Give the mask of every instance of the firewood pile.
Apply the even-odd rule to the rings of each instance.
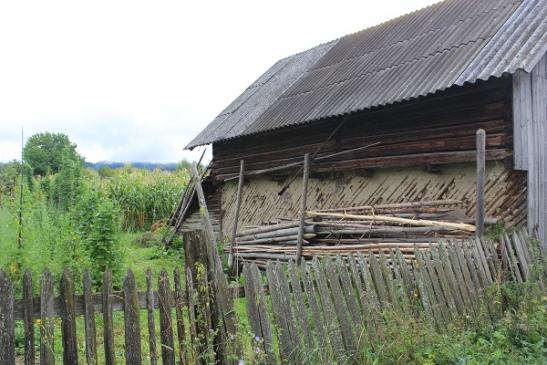
[[[358,252],[369,253],[388,252],[395,248],[399,249],[407,260],[412,260],[414,247],[427,249],[441,241],[463,239],[470,237],[475,232],[475,227],[461,208],[461,200],[439,200],[433,201],[340,208],[312,211],[307,211],[305,223],[303,227],[303,241],[302,258],[308,259],[316,255],[345,255]],[[300,226],[297,218],[254,227],[249,227],[237,233],[234,254],[239,262],[252,261],[263,267],[268,260],[289,260],[295,257]]]

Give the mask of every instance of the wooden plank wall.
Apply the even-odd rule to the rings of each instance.
[[[514,142],[514,168],[528,172],[528,227],[530,232],[536,232],[542,241],[542,249],[547,250],[547,52],[531,72],[517,71],[513,77]]]
[[[382,169],[376,170],[372,176],[364,177],[353,172],[349,172],[328,178],[311,178],[309,183],[308,202],[308,209],[314,210],[361,205],[370,205],[445,199],[461,199],[463,212],[471,219],[475,213],[475,182],[476,170],[473,162],[444,166],[439,173],[429,173],[418,167]],[[265,177],[248,179],[244,185],[239,224],[243,228],[249,226],[262,224],[281,218],[297,219],[301,195],[301,177],[297,178],[283,194],[278,194],[288,180],[274,181]],[[486,217],[502,219],[508,227],[526,224],[526,179],[524,173],[507,169],[501,162],[491,161],[486,164]],[[222,219],[224,229],[223,234],[228,235],[234,219],[237,180],[226,182],[222,189]]]
[[[487,160],[501,160],[512,154],[512,129],[511,78],[501,78],[449,90],[427,97],[356,114],[352,116],[315,122],[311,125],[306,124],[214,144],[212,175],[219,180],[237,176],[241,159],[245,160],[247,173],[253,171],[300,161],[305,153],[320,152],[314,157],[320,157],[345,150],[357,148],[376,142],[381,143],[369,148],[314,162],[312,173],[420,165],[431,165],[475,161],[475,131],[482,127],[486,132]]]

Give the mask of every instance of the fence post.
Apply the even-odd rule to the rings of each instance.
[[[477,164],[477,177],[476,196],[477,200],[476,209],[476,236],[481,237],[484,232],[485,208],[484,194],[485,186],[485,156],[486,150],[485,131],[482,129],[478,129],[476,133]]]
[[[150,365],[157,365],[157,355],[156,342],[155,331],[154,308],[154,296],[152,284],[152,273],[150,269],[147,269],[146,274],[146,302],[148,322],[149,343],[150,359]]]
[[[3,270],[0,270],[0,365],[15,365],[15,353],[14,349],[15,345],[14,328],[14,303],[12,283]]]
[[[229,254],[228,261],[228,266],[232,271],[233,265],[234,251],[236,244],[236,240],[238,224],[239,217],[241,204],[243,184],[244,180],[244,161],[243,158],[240,162],[240,168],[238,186],[236,202],[236,208],[233,227],[232,232],[232,237]]]
[[[41,314],[40,335],[40,365],[53,365],[55,361],[54,354],[54,307],[53,284],[53,280],[49,270],[45,269],[42,275],[41,287],[40,310]]]
[[[304,237],[304,229],[305,221],[307,206],[307,196],[309,175],[310,163],[310,156],[307,152],[304,157],[303,176],[301,203],[300,218],[299,228],[297,242],[296,262],[298,265],[301,263],[302,249]]]
[[[162,360],[162,364],[167,365],[175,365],[174,346],[173,331],[170,301],[171,303],[170,296],[169,277],[166,271],[162,270],[158,279],[158,285],[159,289],[158,294],[159,309],[160,315],[160,327]]]
[[[64,364],[77,364],[78,362],[77,346],[76,329],[75,306],[74,285],[70,274],[67,269],[65,269],[61,278],[60,286],[61,312],[62,327],[63,353]]]
[[[103,274],[102,308],[103,312],[104,345],[105,361],[105,365],[114,365],[115,363],[114,347],[113,328],[112,301],[111,297],[112,293],[112,273],[110,269],[107,269]]]
[[[136,284],[134,275],[132,271],[128,270],[124,283],[124,311],[125,333],[125,348],[126,364],[131,365],[141,365],[141,350],[140,329],[139,310]]]
[[[90,271],[86,270],[83,276],[84,305],[85,340],[86,346],[86,358],[88,365],[96,365],[97,363],[96,329],[94,307],[92,289],[92,283]]]
[[[26,271],[23,277],[23,283],[24,321],[25,343],[25,354],[24,361],[25,365],[33,365],[35,362],[35,343],[34,334],[35,336],[33,320],[34,308],[32,288],[32,277],[30,272]]]

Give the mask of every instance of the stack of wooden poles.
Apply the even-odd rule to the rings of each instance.
[[[316,255],[345,255],[358,252],[379,254],[380,250],[386,253],[398,247],[407,260],[413,260],[414,247],[428,249],[441,241],[467,239],[475,232],[475,226],[466,222],[469,220],[461,209],[461,200],[439,200],[420,202],[339,208],[311,211],[307,211],[303,231],[303,241],[302,258],[308,259]],[[237,233],[234,249],[235,258],[240,262],[254,261],[258,266],[264,266],[268,260],[286,261],[295,258],[300,224],[296,218],[256,227],[250,227]]]

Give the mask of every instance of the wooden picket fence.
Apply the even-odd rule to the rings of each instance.
[[[415,260],[409,260],[397,249],[381,249],[364,254],[318,257],[298,265],[293,261],[287,263],[269,262],[264,275],[255,264],[246,263],[243,267],[244,288],[229,295],[244,296],[250,327],[256,338],[237,334],[239,341],[251,341],[250,345],[259,348],[265,358],[261,362],[298,364],[308,361],[310,349],[321,349],[320,360],[335,359],[349,363],[365,341],[372,341],[387,319],[386,315],[409,316],[428,322],[433,330],[444,331],[453,319],[463,316],[475,316],[484,310],[496,314],[495,304],[484,299],[484,293],[492,283],[507,280],[522,282],[536,276],[535,267],[541,255],[530,248],[531,239],[523,230],[503,237],[496,243],[477,239],[439,244],[427,249],[414,247]],[[90,274],[86,271],[83,276],[83,294],[76,294],[74,282],[68,270],[63,273],[58,284],[58,297],[54,296],[55,281],[49,271],[44,271],[40,280],[40,295],[33,298],[31,274],[26,272],[22,281],[22,299],[14,299],[14,285],[5,273],[0,270],[0,365],[16,364],[14,332],[15,321],[22,321],[24,329],[24,364],[55,364],[55,318],[60,318],[61,328],[63,363],[116,364],[115,353],[121,350],[114,345],[113,312],[123,311],[124,339],[123,349],[126,364],[142,364],[141,344],[148,347],[150,364],[186,364],[218,362],[225,363],[241,354],[217,354],[229,348],[214,345],[220,331],[218,326],[226,325],[226,319],[218,321],[214,300],[219,297],[211,283],[218,273],[207,272],[200,278],[194,263],[187,266],[183,281],[178,269],[173,272],[173,286],[167,272],[163,271],[158,275],[158,291],[153,291],[153,277],[149,270],[146,275],[146,290],[138,291],[133,273],[129,270],[123,282],[123,291],[113,291],[111,272],[104,273],[101,293],[93,293]],[[77,333],[77,317],[84,318],[85,360],[81,359]],[[102,316],[103,334],[97,333],[96,316]],[[141,314],[146,313],[147,336],[143,336]],[[99,360],[97,338],[101,336],[104,355]],[[159,349],[154,315],[159,312]],[[39,346],[35,346],[35,331],[39,332]]]
[[[138,292],[134,274],[130,269],[123,282],[123,291],[112,291],[112,272],[106,271],[103,276],[102,292],[93,293],[90,272],[86,271],[83,276],[83,294],[76,295],[74,281],[66,269],[59,280],[59,296],[54,297],[54,278],[48,270],[43,271],[40,282],[40,296],[33,298],[32,287],[32,277],[29,271],[23,275],[22,299],[14,299],[13,284],[4,272],[0,270],[0,355],[0,364],[15,364],[14,322],[20,320],[24,325],[24,364],[39,364],[49,365],[55,363],[55,318],[60,318],[61,322],[63,364],[77,364],[79,351],[76,328],[76,317],[84,316],[85,346],[85,363],[90,364],[104,363],[108,365],[116,363],[113,325],[114,321],[113,312],[124,311],[124,346],[125,360],[127,364],[141,364],[141,334],[140,311],[147,310],[147,321],[150,363],[156,364],[161,355],[162,364],[174,364],[177,356],[179,365],[188,363],[186,347],[196,335],[193,325],[186,329],[184,315],[195,308],[194,295],[188,295],[187,284],[191,282],[191,274],[186,275],[187,281],[181,282],[181,272],[177,269],[173,272],[174,280],[174,290],[172,290],[168,273],[164,270],[158,275],[158,291],[153,290],[153,279],[150,269],[146,274],[146,290]],[[103,324],[103,345],[104,359],[98,359],[96,315],[102,315]],[[159,311],[161,351],[157,347],[156,327],[154,313]],[[35,354],[35,330],[39,332],[39,351]],[[171,313],[175,309],[175,320]]]
[[[530,250],[530,238],[522,231],[502,236],[498,244],[477,239],[461,242],[449,242],[427,249],[415,248],[416,261],[406,261],[400,250],[380,250],[365,257],[363,254],[316,258],[299,266],[292,262],[285,264],[271,261],[267,264],[265,281],[254,263],[245,264],[243,271],[247,311],[252,331],[258,336],[261,350],[270,364],[280,362],[293,364],[310,363],[310,349],[321,349],[312,362],[327,363],[335,359],[341,363],[355,362],[358,350],[366,341],[375,342],[387,315],[410,316],[429,323],[434,330],[443,332],[454,319],[478,316],[482,310],[493,316],[500,311],[493,302],[485,299],[485,291],[494,283],[511,278],[520,282],[530,279],[539,255]],[[277,332],[279,355],[274,352],[274,332]],[[271,313],[268,308],[268,295],[271,300]]]

